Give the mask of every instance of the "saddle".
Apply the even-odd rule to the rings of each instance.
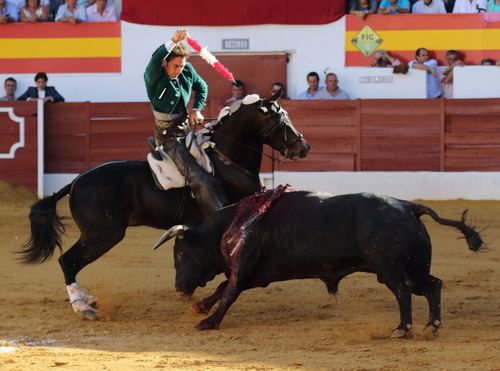
[[[157,145],[156,140],[152,137],[148,137],[148,144],[151,152],[146,157],[152,171],[153,177],[158,188],[162,190],[167,190],[173,188],[181,188],[187,185],[185,178],[179,171],[173,160],[160,148]],[[210,174],[214,175],[214,170],[211,162],[205,151],[209,148],[214,147],[215,145],[207,134],[210,130],[204,129],[196,133],[189,132],[186,136],[185,141],[185,145],[200,167]]]

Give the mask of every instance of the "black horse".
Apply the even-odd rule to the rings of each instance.
[[[84,293],[75,277],[81,269],[99,258],[122,240],[128,227],[144,225],[165,230],[179,224],[198,225],[204,218],[188,188],[176,188],[164,191],[157,188],[148,163],[144,161],[114,161],[99,165],[82,173],[72,182],[53,195],[37,202],[30,208],[31,236],[20,252],[23,263],[41,263],[53,255],[56,245],[62,253],[61,235],[65,232],[62,218],[57,214],[56,203],[69,193],[71,214],[81,233],[79,240],[67,251],[58,258],[62,269],[73,310],[91,319],[96,319],[95,307],[96,299]],[[216,175],[223,183],[228,200],[232,203],[261,190],[259,174],[262,158],[263,143],[279,151],[284,158],[296,159],[306,157],[310,147],[289,121],[288,113],[277,103],[280,93],[268,99],[259,99],[255,95],[252,104],[244,104],[222,120],[221,124],[215,127],[212,140],[217,146],[209,153]]]

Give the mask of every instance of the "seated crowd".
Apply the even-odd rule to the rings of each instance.
[[[449,13],[469,13],[492,12],[500,12],[500,0],[351,0],[349,4],[349,14],[355,14],[360,20],[368,15],[373,14],[401,14],[410,13],[414,14]]]
[[[424,48],[418,48],[415,53],[415,59],[406,64],[402,64],[400,60],[390,55],[386,50],[378,49],[372,53],[372,62],[369,67],[392,67],[394,73],[401,73],[406,74],[409,69],[417,69],[426,71],[427,77],[427,98],[445,98],[449,99],[453,98],[453,74],[454,68],[467,65],[460,58],[459,52],[452,50],[448,50],[445,56],[446,64],[443,66],[438,66],[436,59],[431,58],[429,51]],[[297,99],[350,99],[348,94],[340,88],[338,84],[339,80],[336,74],[332,73],[327,74],[325,80],[325,86],[320,86],[320,79],[318,73],[313,71],[307,75],[307,81],[309,88],[299,94]],[[500,66],[500,59],[496,62],[490,58],[486,58],[481,61],[482,66]]]
[[[113,22],[118,20],[116,7],[107,3],[107,0],[7,0],[0,0],[0,23],[23,22],[27,23],[46,22],[51,21],[72,23],[72,24],[84,22]]]
[[[49,102],[54,103],[66,101],[60,93],[52,86],[47,86],[48,78],[46,72],[40,72],[36,74],[34,79],[36,86],[30,87],[20,96],[16,97],[17,81],[12,77],[7,78],[4,83],[4,87],[6,95],[0,97],[0,101],[13,101],[18,100],[18,101],[41,100],[45,103]]]

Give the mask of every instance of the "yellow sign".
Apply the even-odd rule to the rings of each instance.
[[[377,33],[369,26],[365,25],[356,35],[351,41],[354,46],[362,53],[367,57],[373,53],[383,41]]]

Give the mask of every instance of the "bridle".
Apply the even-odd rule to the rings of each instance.
[[[284,145],[277,150],[280,154],[283,151],[286,155],[294,144],[300,141],[304,136],[300,133],[296,132],[297,137],[291,143],[287,143],[287,126],[282,118],[284,114],[280,113],[282,111],[282,107],[274,100],[270,110],[279,116],[273,123],[270,128],[261,132],[261,137],[266,138],[284,127]],[[218,133],[218,135],[241,146],[245,147],[250,150],[268,158],[275,162],[282,163],[280,164],[286,163],[286,157],[283,159],[270,155],[249,146],[223,134]],[[217,148],[213,148],[214,151],[226,160],[246,173],[250,173],[245,169],[243,168],[221,152]],[[268,114],[269,109],[263,105],[263,100],[261,100],[259,110],[264,114]],[[199,123],[195,124],[205,129],[205,126]],[[213,121],[217,119],[206,119],[203,121]],[[267,121],[272,118],[266,118]]]
[[[284,157],[286,158],[286,154],[290,151],[292,146],[303,138],[303,134],[299,133],[292,129],[297,136],[291,143],[287,143],[288,140],[287,135],[287,127],[288,127],[283,119],[283,116],[287,116],[286,112],[282,113],[283,109],[275,100],[271,106],[271,111],[275,112],[278,116],[277,120],[273,124],[269,129],[262,131],[261,135],[265,138],[269,136],[284,127],[284,142],[283,146],[278,149],[278,153],[283,151],[285,153]],[[265,114],[269,113],[269,109],[263,105],[263,101],[261,100],[259,110]],[[285,160],[276,159],[272,159],[280,163],[285,163]],[[267,120],[272,119],[268,118]]]

